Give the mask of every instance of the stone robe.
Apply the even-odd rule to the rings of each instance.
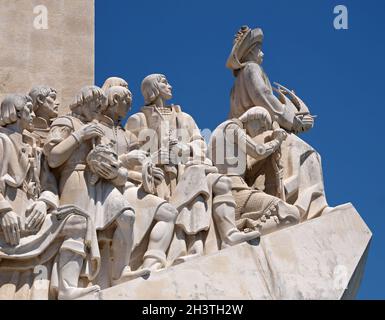
[[[174,164],[172,158],[169,164],[161,164],[157,165],[162,168],[166,176],[166,186],[157,189],[159,196],[163,197],[176,207],[179,213],[175,224],[182,228],[186,234],[194,235],[202,231],[204,232],[205,252],[209,253],[217,251],[220,247],[220,241],[214,227],[212,216],[212,207],[213,199],[212,188],[221,176],[217,174],[211,162],[206,156],[207,146],[193,118],[181,110],[181,106],[175,105],[159,109],[154,105],[142,107],[140,112],[133,115],[127,120],[126,129],[137,135],[140,148],[154,154],[161,149],[168,149],[170,139],[178,139],[186,147],[182,151],[182,156]],[[173,240],[170,246],[168,258],[171,262],[178,257],[174,252]],[[204,209],[195,210],[194,202],[204,201]]]
[[[170,149],[169,139],[178,139],[185,147],[183,154],[175,163],[171,158],[170,163],[166,164],[160,163],[159,165],[165,173],[167,186],[162,186],[163,190],[157,190],[160,196],[164,194],[164,198],[168,199],[180,212],[176,224],[181,226],[190,234],[194,234],[200,231],[208,230],[211,213],[207,205],[205,212],[199,211],[193,213],[189,206],[199,195],[207,202],[211,197],[209,190],[212,188],[207,185],[207,167],[211,167],[211,162],[205,158],[205,154],[207,147],[193,118],[182,111],[180,106],[173,105],[160,110],[155,105],[143,107],[140,113],[135,114],[129,118],[127,123],[126,128],[136,135],[141,148],[153,154],[162,149]],[[151,138],[149,143],[144,141],[146,135]],[[195,182],[199,179],[199,183]]]
[[[97,230],[103,230],[110,226],[114,221],[124,210],[133,209],[128,200],[123,195],[124,187],[124,183],[120,185],[114,181],[106,181],[101,179],[95,184],[91,183],[91,178],[93,174],[88,168],[86,160],[89,153],[93,147],[93,142],[89,140],[80,144],[77,148],[61,166],[55,169],[59,182],[60,205],[66,205],[73,204],[86,212],[90,215]],[[84,124],[80,119],[69,116],[65,116],[59,118],[53,122],[50,133],[43,149],[49,160],[51,151],[54,147],[71,135],[71,133],[81,128]]]
[[[144,254],[147,249],[148,241],[148,236],[151,231],[157,211],[161,205],[167,202],[167,201],[145,191],[141,185],[141,173],[135,169],[141,169],[134,167],[130,167],[123,159],[122,164],[127,173],[127,179],[124,184],[123,191],[123,196],[133,207],[135,211],[134,236],[134,240],[133,251],[130,262],[130,266],[134,270],[141,266]],[[105,134],[100,143],[106,145],[112,143],[112,147],[118,156],[121,157],[138,148],[138,141],[134,134],[118,125],[115,125],[111,119],[102,115],[99,119],[99,125]]]

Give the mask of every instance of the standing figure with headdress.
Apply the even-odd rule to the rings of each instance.
[[[283,171],[283,183],[285,191],[285,198],[288,203],[296,205],[300,211],[302,220],[311,219],[331,210],[327,203],[324,188],[320,155],[309,145],[299,138],[296,134],[311,129],[314,123],[313,117],[304,103],[294,92],[277,83],[277,88],[272,87],[268,78],[261,66],[264,55],[261,49],[263,38],[263,32],[260,28],[252,29],[245,26],[240,29],[235,38],[233,47],[226,64],[228,68],[232,70],[235,80],[231,93],[230,110],[229,119],[239,118],[245,112],[251,108],[257,106],[265,108],[269,113],[273,121],[277,122],[279,126],[288,132],[288,137],[282,144],[281,148]],[[251,168],[250,172],[245,176],[252,185],[263,172]],[[275,184],[270,181],[266,181],[266,192],[269,192],[270,185]],[[274,96],[273,91],[277,93],[278,97]]]

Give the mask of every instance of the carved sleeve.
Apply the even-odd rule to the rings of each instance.
[[[271,115],[277,118],[272,121],[277,120],[281,127],[288,130],[292,130],[295,114],[291,108],[286,108],[273,93],[271,89],[267,86],[264,80],[261,75],[257,65],[253,64],[248,64],[245,68],[244,72],[245,82],[247,89],[248,94],[252,101],[255,106],[263,105],[269,112]]]
[[[43,154],[41,161],[41,174],[40,178],[42,190],[39,200],[43,201],[52,209],[56,209],[59,205],[58,188],[56,178],[50,170],[48,163],[44,155]]]
[[[58,124],[53,123],[52,127],[48,136],[46,144],[44,146],[44,153],[46,156],[50,167],[54,168],[58,167],[68,160],[72,153],[78,146],[78,142],[72,134],[71,134],[74,130],[69,120],[68,119],[68,123],[65,122]]]
[[[226,132],[226,139],[229,139],[230,143],[236,145],[239,149],[241,151],[258,161],[266,158],[276,151],[280,145],[278,141],[275,140],[262,144],[254,142],[252,138],[241,128],[234,124],[232,124],[227,127]]]

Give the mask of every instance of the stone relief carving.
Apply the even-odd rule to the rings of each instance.
[[[314,119],[305,103],[292,91],[279,84],[272,86],[261,66],[263,59],[262,47],[263,30],[242,27],[236,36],[227,64],[236,78],[231,94],[230,117],[216,128],[207,145],[192,115],[184,113],[181,106],[166,103],[172,98],[172,88],[165,75],[152,73],[142,81],[141,88],[145,104],[140,111],[130,116],[123,127],[123,121],[131,108],[132,96],[126,80],[116,77],[108,78],[102,87],[88,86],[82,88],[70,106],[70,113],[59,117],[55,89],[48,86],[36,86],[26,95],[9,95],[1,102],[0,114],[0,208],[0,297],[22,299],[73,299],[141,277],[145,278],[162,269],[245,242],[329,212],[334,209],[328,206],[324,190],[320,155],[296,135],[313,127]],[[43,282],[35,273],[36,266],[43,266],[45,277]]]

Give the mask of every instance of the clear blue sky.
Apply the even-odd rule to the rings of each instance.
[[[213,129],[227,117],[229,106],[229,94],[233,81],[231,73],[224,65],[232,45],[233,36],[242,24],[263,28],[265,35],[264,49],[265,55],[264,67],[270,79],[295,89],[318,118],[314,129],[301,137],[308,142],[322,155],[325,185],[329,202],[332,206],[348,202],[352,202],[374,234],[364,277],[358,297],[362,299],[385,299],[385,187],[385,154],[384,144],[385,111],[384,100],[385,52],[384,35],[385,0],[343,0],[339,1],[325,0],[267,0],[221,1],[196,0],[192,1],[172,0],[154,1],[96,0],[96,84],[101,85],[107,76],[120,76],[126,79],[134,95],[133,112],[137,112],[143,103],[139,85],[145,76],[152,73],[164,73],[173,86],[174,96],[173,102],[182,106],[184,110],[193,116],[201,129]],[[333,8],[340,3],[346,5],[349,11],[349,29],[336,31],[333,26]]]

